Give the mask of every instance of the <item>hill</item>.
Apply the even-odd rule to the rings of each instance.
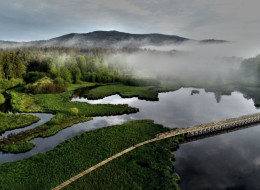
[[[191,39],[186,38],[174,35],[166,35],[157,33],[147,34],[133,34],[116,31],[95,31],[88,33],[74,33],[68,34],[47,40],[34,41],[28,42],[18,42],[0,41],[0,47],[4,47],[27,46],[51,46],[84,47],[137,47],[151,45],[159,46],[167,44],[167,45],[172,44],[180,43],[191,40]],[[222,43],[227,41],[219,40],[215,40],[203,40],[199,42],[216,43]]]

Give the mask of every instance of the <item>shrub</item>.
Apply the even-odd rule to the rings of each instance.
[[[75,115],[77,115],[79,111],[78,110],[75,106],[74,108],[70,108],[69,112],[70,110],[70,114]]]
[[[0,95],[0,104],[6,103],[5,102],[5,98],[1,93]]]
[[[41,79],[32,84],[29,84],[25,86],[26,93],[27,92],[35,94],[41,94],[56,93],[60,93],[65,91],[66,89],[65,85],[64,85],[65,82],[61,81],[63,79],[57,79],[55,83],[51,78],[45,77]],[[59,83],[64,83],[62,84]]]

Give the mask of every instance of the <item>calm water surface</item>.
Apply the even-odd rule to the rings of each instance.
[[[36,147],[29,152],[21,154],[6,154],[0,153],[0,162],[15,161],[32,155],[39,152],[45,152],[51,149],[67,139],[87,131],[115,124],[121,124],[127,121],[139,119],[152,119],[161,124],[170,128],[176,128],[185,127],[206,122],[210,122],[224,119],[258,112],[254,105],[252,100],[245,99],[241,93],[234,92],[229,96],[219,96],[213,93],[207,93],[202,89],[197,89],[200,93],[191,95],[192,88],[183,88],[173,92],[159,94],[159,101],[155,102],[140,100],[136,98],[130,98],[124,99],[117,95],[110,96],[100,100],[88,100],[84,98],[76,97],[71,100],[76,101],[87,102],[93,104],[103,103],[118,104],[129,104],[130,106],[139,108],[140,112],[128,115],[101,117],[96,117],[91,121],[78,124],[63,130],[54,136],[47,138],[37,138],[31,141],[36,143]],[[257,126],[250,128],[201,140],[183,144],[180,147],[176,152],[176,172],[180,175],[182,180],[180,184],[182,189],[260,189],[259,183],[260,175],[260,127]]]

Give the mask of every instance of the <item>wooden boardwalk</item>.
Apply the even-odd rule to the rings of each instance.
[[[80,178],[85,175],[100,167],[117,158],[137,148],[149,143],[180,135],[184,135],[188,137],[192,137],[223,131],[223,130],[234,129],[243,126],[260,122],[260,113],[255,114],[247,115],[241,117],[233,118],[221,121],[208,123],[189,127],[181,129],[177,129],[173,130],[163,133],[158,134],[154,139],[151,139],[140,143],[130,147],[126,149],[121,152],[116,154],[97,164],[91,167],[79,174],[71,178],[53,189],[53,190],[57,190],[61,189]]]
[[[180,135],[187,135],[188,137],[193,136],[201,135],[224,130],[238,127],[246,125],[255,123],[260,122],[260,113],[255,114],[247,115],[235,118],[214,122],[198,125],[193,126],[181,129],[173,130],[171,130],[171,131],[159,134],[155,137],[159,138],[167,138]]]

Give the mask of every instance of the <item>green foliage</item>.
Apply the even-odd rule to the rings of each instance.
[[[78,67],[74,67],[72,71],[71,70],[73,81],[74,84],[79,83],[82,76],[80,69]]]
[[[15,52],[12,53],[8,52],[0,53],[0,78],[9,80],[13,78],[22,78],[23,74],[25,74],[26,70],[26,66],[24,64],[16,54]]]
[[[41,79],[45,77],[46,75],[46,73],[42,72],[29,72],[25,74],[24,79],[26,83],[31,83],[36,82],[36,81]]]
[[[40,120],[41,119],[37,116],[32,115],[16,114],[5,114],[0,112],[0,134],[8,130],[25,127],[26,126],[31,125],[31,124],[36,122]]]
[[[179,183],[181,178],[180,177],[177,173],[174,173],[173,176],[175,182],[178,183]]]
[[[96,83],[82,82],[79,84],[70,84],[67,89],[69,91],[77,90],[78,89],[83,88],[96,86]]]
[[[120,84],[116,84],[114,85],[110,85],[102,86],[92,89],[86,94],[87,98],[92,99],[97,99],[104,98],[104,97],[116,94],[118,94],[122,97],[127,98],[134,97],[138,97],[139,99],[154,100],[158,100],[158,94],[156,91],[152,90],[148,87],[140,87],[128,86]]]
[[[5,102],[5,98],[0,92],[0,104],[6,103]]]
[[[60,77],[64,79],[66,82],[71,83],[72,83],[72,77],[71,73],[68,69],[64,68],[61,68],[60,75]]]
[[[18,86],[22,84],[23,84],[23,80],[21,79],[16,79],[12,78],[11,80],[4,79],[0,80],[0,89],[7,89],[12,88],[16,86]]]
[[[13,109],[20,112],[28,112],[26,113],[34,112],[32,113],[39,112],[47,112],[47,109],[46,109],[42,106],[38,104],[39,101],[36,96],[35,96],[31,94],[21,93],[21,88],[17,88],[16,90],[11,90],[6,92],[11,95],[11,104]]]
[[[117,125],[83,133],[83,134],[70,139],[62,143],[52,150],[44,154],[38,154],[26,159],[17,162],[0,164],[0,189],[15,189],[19,190],[26,189],[52,189],[66,180],[113,155],[137,143],[153,138],[157,134],[169,130],[159,125],[154,124],[149,120],[128,122],[122,125]],[[173,139],[166,140],[152,143],[139,148],[126,154],[121,157],[116,159],[78,180],[67,187],[69,189],[175,189],[177,185],[175,182],[175,176],[171,175],[171,171],[173,167],[173,163],[171,160],[172,154],[169,148],[177,146],[177,142]]]
[[[78,110],[78,109],[74,107],[75,108],[70,108],[70,110],[69,110],[71,115],[77,115],[79,111]]]
[[[53,84],[59,85],[63,85],[64,87],[68,87],[69,85],[70,84],[63,79],[64,78],[58,77],[56,78],[55,78],[53,82],[55,83]]]
[[[64,79],[56,80],[55,82],[51,79],[47,77],[45,77],[41,79],[32,84],[27,84],[25,87],[26,92],[32,93],[35,94],[40,94],[53,93],[57,93],[64,92],[66,89],[64,80],[63,83],[62,80]],[[61,83],[59,83],[60,81]]]
[[[84,54],[79,52],[79,49],[75,48],[58,48],[60,47],[38,48],[33,48],[17,49],[11,53],[9,50],[2,52],[0,50],[0,79],[5,79],[9,80],[13,78],[20,78],[24,77],[25,83],[33,83],[47,76],[53,79],[57,78],[61,78],[69,84],[73,83],[76,84],[82,81],[89,82],[107,83],[118,82],[122,82],[128,85],[140,86],[157,85],[159,81],[142,79],[132,79],[130,76],[132,72],[128,67],[109,62],[104,59],[104,53],[115,53],[118,51],[132,52],[131,48],[124,48],[120,50],[96,48],[91,48],[81,49]],[[51,90],[55,87],[51,86],[48,90]]]
[[[86,103],[80,102],[69,102],[69,101],[73,94],[73,92],[69,91],[59,94],[41,94],[33,95],[20,92],[18,90],[14,90],[7,92],[12,96],[11,103],[12,107],[17,111],[22,112],[43,112],[56,113],[58,112],[66,114],[70,114],[69,109],[76,107],[79,111],[79,115],[84,115],[90,117],[96,116],[115,115],[137,112],[138,110],[137,108],[133,108],[128,106],[124,104],[116,105],[102,104],[94,105]]]

